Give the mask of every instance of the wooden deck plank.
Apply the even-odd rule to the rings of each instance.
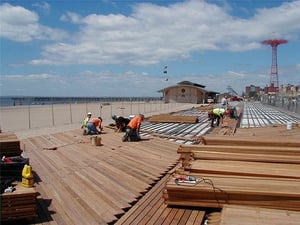
[[[235,174],[240,175],[261,177],[296,178],[300,179],[300,164],[291,164],[275,163],[253,162],[238,161],[212,160],[197,160],[190,162],[190,166],[187,166],[189,171],[193,173],[199,172],[200,173],[206,173],[229,174]]]
[[[200,212],[194,211],[192,211],[189,219],[186,224],[187,225],[195,225],[196,220],[197,222],[198,214]]]
[[[150,192],[149,192],[137,203],[132,207],[128,213],[118,221],[117,220],[116,225],[125,224],[131,224],[134,222],[132,221],[137,221],[137,217],[141,218],[138,221],[143,219],[144,215],[143,212],[147,214],[147,210],[145,210],[149,205],[152,201],[159,200],[163,200],[161,194],[163,188],[164,188],[166,180],[167,180],[167,176],[161,179]]]
[[[209,179],[209,182],[201,182],[196,185],[180,185],[176,184],[174,179],[169,180],[166,187],[167,191],[166,203],[170,205],[197,207],[210,207],[217,208],[222,207],[223,204],[231,204],[254,205],[262,207],[276,208],[280,209],[284,208],[290,210],[300,210],[299,206],[300,204],[300,193],[295,190],[300,190],[299,184],[299,179],[274,179],[269,178],[268,180],[260,177],[247,177],[239,176],[231,177],[229,180],[227,176],[218,175],[212,178],[208,175],[202,174],[205,179]]]
[[[102,139],[102,146],[93,146],[87,136],[82,136],[80,128],[78,130],[69,132],[38,136],[22,140],[22,143],[25,148],[25,155],[29,157],[37,180],[36,187],[40,193],[41,203],[40,213],[44,213],[48,210],[45,216],[39,216],[33,220],[35,224],[39,224],[38,220],[42,221],[46,224],[108,224],[115,223],[121,215],[140,199],[154,184],[162,178],[164,174],[178,162],[178,156],[177,152],[178,144],[169,142],[156,138],[135,143],[123,143],[121,140],[122,134],[107,130],[105,134],[101,135]],[[164,201],[160,195],[160,200],[155,203],[156,207],[160,207],[160,203]]]
[[[28,156],[35,172],[40,179],[36,186],[41,195],[38,197],[45,201],[38,205],[43,207],[38,213],[47,213],[34,219],[31,224],[59,225],[70,224],[139,224],[144,223],[148,225],[153,224],[157,225],[162,224],[201,224],[206,213],[198,208],[172,207],[165,204],[162,195],[166,180],[165,173],[177,163],[179,158],[177,152],[178,145],[158,138],[145,138],[146,141],[126,143],[121,142],[122,133],[118,133],[108,130],[102,135],[102,146],[94,146],[90,143],[89,136],[81,136],[81,129],[68,132],[30,138],[22,141],[25,145],[25,156]],[[239,182],[251,181],[247,191],[256,192],[251,189],[258,184],[246,175],[243,180],[237,181],[225,185],[233,185],[232,190],[238,192],[237,186]],[[216,199],[209,199],[209,195],[205,194],[206,199],[204,203],[205,207],[215,207]],[[223,178],[214,174],[202,174],[202,176],[212,177],[220,180],[220,183],[213,181],[219,188]],[[295,180],[281,178],[282,182],[287,180],[290,191],[295,187]],[[291,202],[282,200],[281,204],[292,208]],[[269,198],[270,202],[279,203],[278,199]],[[238,176],[227,175],[231,179],[238,179]],[[252,196],[245,200],[250,205]],[[57,146],[56,150],[46,149]],[[227,203],[223,199],[220,204]],[[263,202],[260,198],[255,200]],[[239,200],[241,195],[236,195]]]
[[[232,205],[224,205],[223,209],[222,209],[220,225],[228,225],[226,224],[235,225],[241,225],[241,218],[243,218],[243,225],[253,225],[251,224],[263,225],[267,224],[278,225],[286,224],[293,225],[298,225],[300,220],[300,212],[284,210],[279,210],[271,209],[256,207],[251,207]]]
[[[245,137],[233,136],[214,136],[206,135],[204,139],[203,138],[203,143],[209,145],[232,145],[263,146],[274,146],[295,147],[300,147],[300,141],[299,137],[289,137],[279,136],[275,139],[271,136],[260,137],[256,136]]]
[[[192,210],[190,209],[186,209],[182,210],[183,212],[183,214],[181,218],[178,222],[177,224],[180,225],[186,225],[189,219],[192,212]]]
[[[199,211],[198,214],[195,219],[194,224],[195,225],[197,225],[202,224],[204,219],[205,213],[204,211]]]

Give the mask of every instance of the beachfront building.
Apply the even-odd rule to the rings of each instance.
[[[183,81],[176,84],[177,85],[170,86],[158,91],[158,92],[162,92],[163,95],[163,99],[165,103],[171,103],[175,102],[182,103],[191,103],[196,104],[211,103],[215,101],[216,99],[217,92],[210,91],[206,90],[204,85],[202,85],[188,81]]]

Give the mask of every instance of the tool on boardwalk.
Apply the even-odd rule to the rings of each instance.
[[[182,183],[189,184],[196,184],[200,182],[201,182],[201,180],[197,178],[192,176],[182,175],[180,176],[175,179],[175,183],[178,184]]]

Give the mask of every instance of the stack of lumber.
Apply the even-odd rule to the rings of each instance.
[[[12,161],[1,161],[1,221],[5,221],[21,219],[31,219],[36,216],[36,199],[37,193],[33,188],[29,188],[23,187],[21,183],[16,181],[21,180],[22,176],[22,171],[25,164],[29,164],[29,158],[24,158],[21,156],[20,141],[14,133],[0,133],[0,141],[1,159],[3,156]],[[14,187],[13,192],[3,193],[7,187]]]
[[[13,156],[17,156],[21,155],[22,152],[20,148],[20,142],[17,137],[14,133],[0,133],[0,150],[1,158],[4,156],[8,157]]]
[[[220,208],[225,204],[233,204],[300,211],[300,146],[299,142],[291,142],[287,139],[282,140],[274,139],[272,144],[270,140],[266,140],[265,146],[262,140],[255,141],[250,139],[242,138],[232,139],[231,137],[223,138],[212,137],[205,139],[207,145],[196,145],[198,146],[183,145],[178,148],[178,153],[181,154],[182,166],[167,183],[164,194],[165,202],[170,205],[207,207]],[[199,179],[196,184],[186,184],[176,183],[176,177],[183,174],[192,176]],[[282,141],[280,145],[273,144],[277,142]]]
[[[185,168],[187,168],[188,164],[196,160],[214,160],[215,162],[219,162],[216,160],[240,161],[257,162],[268,162],[277,163],[300,164],[300,152],[299,148],[295,147],[271,146],[234,146],[212,145],[183,145],[178,148],[177,152],[181,155],[182,165]]]
[[[205,145],[213,145],[234,146],[272,146],[293,147],[300,147],[300,138],[296,137],[278,136],[277,135],[271,136],[246,136],[248,137],[242,136],[214,136],[206,135],[206,136],[202,138],[202,143]]]
[[[219,225],[241,225],[241,217],[242,219],[242,224],[245,225],[261,224],[264,225],[270,224],[275,225],[281,225],[285,224],[294,225],[298,225],[300,220],[300,212],[284,210],[272,209],[253,207],[234,205],[224,205],[221,214]]]
[[[267,138],[276,136],[276,138],[279,137],[285,137],[291,139],[300,139],[300,124],[298,123],[294,123],[292,129],[287,129],[287,125],[281,124],[282,125],[279,124],[271,126],[263,127],[241,128],[237,128],[237,133],[236,131],[235,136],[245,137],[254,136],[258,138],[267,137]]]
[[[21,219],[31,219],[36,216],[36,201],[37,193],[34,188],[29,188],[23,187],[21,183],[18,182],[14,184],[14,186],[15,190],[13,192],[9,193],[2,193],[1,196],[1,221],[7,221]]]
[[[197,123],[198,121],[198,117],[196,116],[178,116],[167,114],[161,114],[159,115],[155,115],[151,116],[148,120],[149,122],[158,123],[193,123]]]

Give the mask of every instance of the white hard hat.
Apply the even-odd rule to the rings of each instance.
[[[92,115],[92,113],[90,112],[88,112],[87,115]]]

